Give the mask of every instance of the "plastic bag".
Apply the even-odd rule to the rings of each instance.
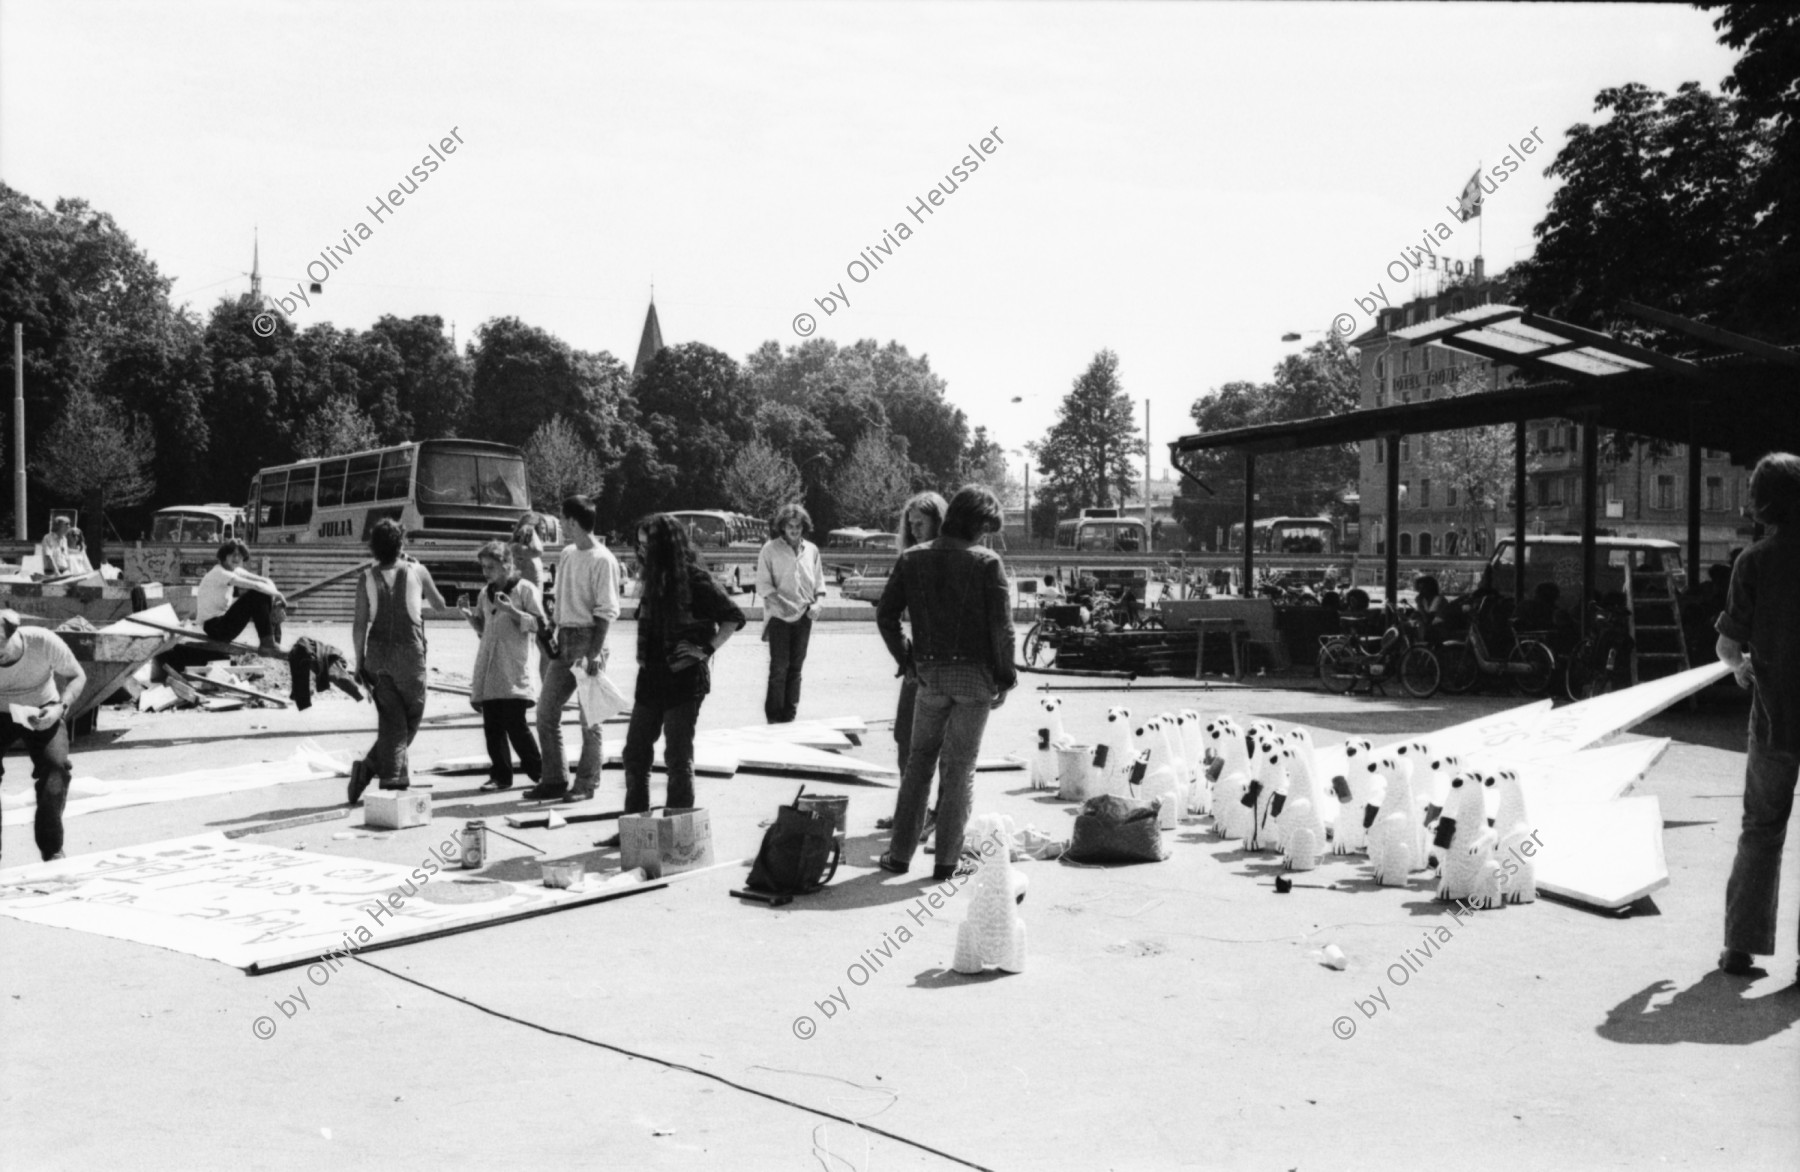
[[[577,673],[576,695],[582,716],[583,726],[596,727],[611,716],[630,707],[631,701],[611,680],[603,670],[591,674]]]

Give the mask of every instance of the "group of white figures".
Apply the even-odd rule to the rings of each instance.
[[[1535,900],[1533,825],[1516,771],[1474,769],[1422,739],[1376,749],[1364,738],[1321,749],[1303,727],[1279,733],[1271,722],[1256,719],[1245,726],[1226,714],[1206,721],[1191,708],[1138,720],[1124,707],[1109,708],[1105,736],[1090,754],[1064,731],[1059,697],[1041,700],[1047,717],[1031,761],[1033,784],[1075,801],[1110,793],[1156,800],[1160,825],[1173,829],[1182,814],[1211,818],[1220,838],[1241,841],[1246,852],[1277,851],[1290,871],[1310,871],[1327,850],[1340,855],[1366,853],[1373,876],[1382,886],[1404,886],[1414,872],[1436,869],[1439,898],[1481,908]]]

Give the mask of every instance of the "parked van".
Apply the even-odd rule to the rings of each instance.
[[[234,538],[248,541],[245,509],[227,504],[207,504],[191,506],[175,506],[159,510],[154,514],[150,540],[157,542],[215,546]]]
[[[1596,536],[1596,591],[1602,596],[1627,590],[1626,579],[1630,573],[1668,573],[1675,594],[1685,590],[1687,582],[1680,546],[1669,540]],[[1581,596],[1582,582],[1581,537],[1574,535],[1530,535],[1525,540],[1526,593],[1529,597],[1539,582],[1554,581],[1560,589],[1565,606]],[[1510,591],[1513,578],[1515,541],[1510,537],[1499,540],[1490,564],[1494,587],[1503,592]]]

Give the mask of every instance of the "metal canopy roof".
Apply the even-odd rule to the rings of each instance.
[[[1359,441],[1394,434],[1425,433],[1550,418],[1590,419],[1601,426],[1677,442],[1730,451],[1742,464],[1771,449],[1800,450],[1800,355],[1655,311],[1664,323],[1738,350],[1737,354],[1700,363],[1659,353],[1510,305],[1488,303],[1396,331],[1389,336],[1412,347],[1436,342],[1523,371],[1540,379],[1526,386],[1359,410],[1345,414],[1186,436],[1169,444],[1172,457],[1197,450],[1235,448],[1264,453]]]

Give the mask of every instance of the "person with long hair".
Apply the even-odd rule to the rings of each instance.
[[[776,511],[769,524],[769,538],[759,552],[756,573],[756,592],[763,600],[765,619],[762,638],[769,645],[770,657],[764,716],[769,724],[794,721],[800,699],[802,675],[814,619],[823,604],[823,567],[818,548],[805,537],[811,526],[810,516],[802,504],[788,503]]]
[[[1734,863],[1726,888],[1724,946],[1717,967],[1731,975],[1757,975],[1754,956],[1774,954],[1782,857],[1800,769],[1800,456],[1782,452],[1765,455],[1754,468],[1750,482],[1754,518],[1769,534],[1749,547],[1733,564],[1725,610],[1717,620],[1719,659],[1732,667],[1738,684],[1752,693],[1742,819]]]
[[[710,659],[747,621],[741,609],[717,586],[692,545],[686,526],[673,516],[657,513],[642,519],[635,530],[642,585],[637,618],[637,676],[623,759],[626,787],[625,812],[642,813],[650,809],[649,783],[655,743],[662,736],[667,780],[666,808],[694,807],[694,735],[700,708],[711,687]]]
[[[904,875],[921,836],[933,774],[938,776],[940,812],[935,880],[953,877],[960,863],[975,766],[989,711],[1002,705],[1017,682],[1009,582],[999,555],[977,544],[985,534],[1000,530],[1003,515],[998,499],[986,488],[965,485],[950,502],[936,540],[902,551],[877,608],[877,628],[899,668],[918,677],[918,689],[908,761],[897,803],[890,846],[877,863],[883,871]],[[901,631],[902,615],[910,617],[912,633],[910,644]]]
[[[447,606],[427,568],[403,554],[404,532],[393,518],[383,518],[372,527],[367,543],[375,561],[364,567],[356,580],[353,638],[357,678],[369,685],[378,713],[378,736],[367,757],[352,763],[348,792],[349,804],[357,805],[371,778],[377,778],[383,790],[405,790],[411,785],[407,751],[417,733],[425,708],[427,676],[424,603],[441,610]]]
[[[934,491],[924,491],[909,499],[900,512],[896,550],[901,552],[934,541],[942,525],[947,506],[943,497]],[[902,686],[896,711],[894,732],[897,748],[897,763],[900,774],[904,777],[909,759],[914,710],[918,691],[917,674],[903,667],[900,671]],[[924,836],[930,837],[935,813],[934,809],[928,815]],[[893,818],[882,818],[877,820],[877,829],[892,827]]]

